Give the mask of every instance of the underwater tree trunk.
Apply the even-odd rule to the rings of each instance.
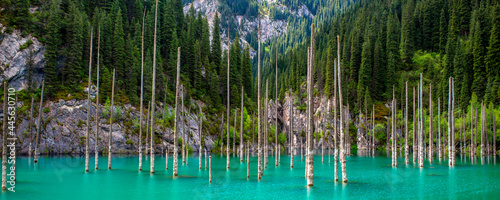
[[[90,53],[89,66],[88,85],[88,89],[87,108],[87,119],[86,138],[86,142],[85,157],[86,155],[85,162],[85,172],[88,172],[89,170],[89,146],[90,128],[90,124],[91,102],[90,98],[91,86],[91,81],[92,57],[92,47],[93,41],[92,43],[93,35],[93,31],[91,27],[90,40]]]
[[[340,117],[340,147],[341,145],[340,152],[340,157],[342,172],[342,180],[344,183],[348,181],[346,173],[346,162],[344,149],[344,128],[342,124],[343,122],[343,113],[342,96],[341,75],[340,54],[340,44],[339,37],[337,34],[338,52],[338,59],[337,68],[338,66],[337,72],[338,92],[339,98],[338,96],[339,101]]]
[[[211,176],[212,178],[212,174],[211,171],[212,173],[211,166],[211,158],[212,158],[210,155],[209,160],[209,183],[211,183],[211,178],[212,180]]]
[[[113,69],[113,73],[112,88],[112,94],[110,112],[110,129],[108,139],[108,169],[111,169],[111,165],[112,149],[112,140],[113,126],[113,122],[114,104],[114,97],[115,79],[115,69]]]
[[[142,136],[143,126],[142,128],[143,122],[143,101],[144,77],[144,31],[145,15],[146,9],[144,9],[143,14],[142,30],[141,43],[141,85],[140,104],[140,108],[139,119],[140,117],[139,126],[139,130],[140,134],[139,141],[139,171],[142,171],[142,156]],[[168,159],[166,160],[167,164],[166,168],[168,169]]]
[[[311,26],[311,52],[309,56],[309,62],[312,63],[308,66],[307,95],[307,133],[309,137],[308,141],[307,160],[308,169],[307,178],[307,186],[313,186],[314,170],[314,165],[313,152],[314,148],[313,137],[313,106],[314,108],[313,99],[313,85],[312,80],[313,82],[314,64],[314,44],[315,46],[314,31],[315,26],[313,23]]]
[[[99,107],[99,63],[100,53],[99,55],[100,49],[100,27],[99,25],[98,32],[98,41],[97,60],[97,83],[96,102],[96,114],[95,119],[96,123],[95,140],[95,167],[96,171],[98,168],[98,164],[99,154],[98,147],[99,125],[99,117],[98,113],[100,105]]]
[[[275,126],[275,151],[276,156],[275,161],[275,166],[277,166],[279,157],[278,154],[279,154],[278,149],[278,50],[276,47],[276,61],[275,70],[276,74],[275,83],[275,107],[276,111]]]
[[[180,86],[180,48],[182,47],[178,47],[177,52],[177,63],[176,84],[175,105],[175,109],[174,130],[174,142],[173,163],[173,175],[174,177],[178,175],[178,140],[179,136],[178,132],[179,106],[179,96],[180,90],[179,92]]]
[[[452,112],[451,107],[452,96],[451,83],[451,76],[449,79],[449,86],[448,105],[448,158],[449,166],[452,166],[452,141],[451,137],[452,133],[451,126],[452,126],[451,115]]]
[[[451,83],[452,89],[451,87],[452,93],[452,105],[451,120],[452,124],[451,122],[452,144],[452,157],[451,155],[452,161],[452,166],[455,166],[455,156],[456,152],[455,145],[455,127],[454,129],[455,119],[454,115],[455,111],[455,101],[454,84],[454,79],[455,78],[451,77]]]

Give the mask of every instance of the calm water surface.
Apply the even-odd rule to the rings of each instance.
[[[314,187],[310,188],[306,187],[304,163],[299,156],[294,157],[294,168],[290,170],[290,156],[283,155],[279,166],[275,167],[274,158],[270,157],[262,180],[257,181],[257,157],[250,157],[250,179],[246,178],[246,163],[240,163],[238,158],[231,157],[231,170],[226,170],[226,158],[219,155],[212,155],[212,184],[208,183],[209,171],[204,169],[204,159],[202,171],[198,169],[198,156],[189,156],[189,165],[179,165],[179,177],[172,178],[172,156],[169,156],[169,169],[165,171],[165,157],[155,157],[156,174],[149,174],[149,158],[144,159],[143,172],[138,172],[138,156],[117,156],[112,159],[112,170],[107,170],[107,157],[101,157],[98,170],[94,170],[94,158],[90,159],[90,172],[84,174],[85,158],[68,156],[60,157],[41,157],[37,165],[25,157],[18,158],[16,192],[2,192],[1,199],[66,199],[73,200],[104,199],[108,200],[121,199],[274,199],[396,199],[441,199],[445,198],[458,199],[500,199],[500,158],[486,157],[483,161],[479,158],[472,164],[470,158],[456,156],[456,167],[449,167],[446,160],[440,161],[436,158],[433,165],[426,160],[423,170],[415,166],[410,158],[410,165],[405,165],[403,156],[398,158],[398,168],[391,167],[391,157],[384,152],[378,152],[375,157],[364,156],[353,151],[354,155],[349,156],[347,162],[347,171],[349,182],[345,184],[333,182],[333,159],[329,165],[327,155],[323,164],[320,156],[315,156],[314,167]]]

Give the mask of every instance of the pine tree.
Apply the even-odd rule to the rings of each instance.
[[[61,14],[60,5],[60,1],[56,0],[49,0],[49,13],[46,28],[48,33],[45,35],[46,43],[46,49],[45,53],[46,65],[44,69],[45,76],[45,80],[47,80],[47,94],[54,95],[57,90],[59,89],[59,85],[57,75],[58,68],[57,59],[59,52],[60,47],[59,46],[61,42],[60,39],[60,24]]]
[[[493,84],[491,93],[487,95],[490,96],[489,102],[496,103],[499,99],[498,95],[500,90],[500,73],[498,69],[500,69],[500,16],[499,18],[500,12],[500,5],[493,6],[491,17],[492,15],[491,23],[491,27],[489,41],[489,45],[487,48],[487,53],[485,58],[485,62],[488,75],[492,80]]]
[[[215,67],[216,67],[215,71],[218,72],[222,69],[220,69],[221,63],[221,48],[220,29],[220,21],[218,15],[218,13],[216,12],[213,24],[212,34],[211,53],[210,62],[214,63]]]
[[[392,86],[397,84],[396,79],[396,72],[399,61],[398,38],[399,40],[399,23],[397,17],[394,13],[390,13],[387,23],[387,50],[386,48],[387,54],[387,62],[386,81],[387,79],[386,86],[386,97],[390,97]]]
[[[124,85],[126,78],[127,73],[125,67],[125,42],[124,37],[125,37],[122,20],[122,12],[120,8],[117,8],[117,12],[114,16],[115,18],[113,19],[114,23],[113,33],[112,40],[113,38],[112,45],[112,56],[113,62],[112,66],[117,72],[118,88],[125,88]],[[112,6],[116,8],[117,1]]]
[[[413,1],[409,1],[405,6],[402,13],[401,28],[401,41],[400,45],[401,59],[406,65],[410,64],[412,58],[414,47],[414,34],[413,36],[415,26],[413,16],[414,15],[413,11],[415,7]],[[388,24],[388,35],[389,33],[389,28],[393,31],[396,26],[392,23],[396,23],[397,17],[391,13],[389,17],[392,18],[391,24]],[[389,43],[393,43],[388,38],[387,41]],[[388,44],[388,48],[392,46]],[[399,34],[394,32],[393,34]],[[392,64],[390,60],[388,62]]]
[[[334,52],[334,48],[332,40],[329,40],[328,48],[327,51],[328,51],[327,56],[326,73],[326,77],[325,88],[324,90],[325,96],[330,97],[333,95],[334,91],[334,56],[335,56]]]
[[[372,36],[372,26],[368,24],[365,36],[365,41],[362,46],[361,65],[359,72],[358,81],[357,95],[358,99],[357,100],[359,107],[360,110],[364,110],[364,108],[362,98],[366,88],[371,83],[372,71],[372,61],[373,57]]]
[[[77,86],[78,82],[82,77],[81,76],[84,72],[83,68],[84,64],[83,57],[83,40],[84,28],[85,24],[81,15],[80,11],[74,1],[69,2],[68,14],[65,21],[67,34],[65,42],[69,45],[66,51],[66,65],[63,69],[62,74],[62,80],[64,85],[69,86],[70,91],[75,92],[79,89],[75,86]]]
[[[479,99],[483,99],[485,93],[487,78],[485,62],[484,56],[487,50],[486,47],[488,43],[487,39],[487,32],[483,29],[485,20],[483,14],[479,11],[484,11],[484,9],[481,9],[474,12],[472,21],[472,25],[474,27],[473,31],[473,44],[472,51],[474,62],[473,64],[474,78],[472,86],[472,91],[476,94]]]
[[[242,79],[242,85],[244,86],[245,94],[246,92],[248,98],[252,98],[253,96],[253,92],[252,85],[253,81],[252,76],[252,68],[251,63],[250,50],[248,46],[246,46],[243,53],[242,60],[242,67],[241,71]]]

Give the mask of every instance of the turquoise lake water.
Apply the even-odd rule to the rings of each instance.
[[[325,162],[321,164],[321,155],[315,156],[314,167],[314,186],[307,188],[304,173],[305,161],[301,161],[299,156],[294,157],[294,168],[290,170],[290,156],[281,155],[281,164],[275,168],[274,157],[269,157],[269,163],[261,181],[257,180],[257,157],[250,157],[250,179],[246,178],[246,163],[240,163],[239,158],[231,157],[230,170],[226,170],[226,158],[219,155],[212,155],[212,183],[209,185],[209,171],[204,169],[204,159],[202,171],[198,169],[198,159],[197,155],[189,157],[189,165],[179,165],[179,177],[172,178],[172,156],[169,156],[169,169],[165,171],[165,157],[157,156],[155,160],[156,174],[149,174],[149,158],[144,159],[143,172],[138,172],[138,156],[117,156],[112,159],[112,170],[107,170],[107,157],[101,157],[98,170],[94,170],[94,157],[90,159],[90,172],[84,174],[85,158],[68,156],[56,157],[42,157],[36,165],[26,157],[18,158],[16,192],[2,192],[1,199],[53,199],[85,200],[102,199],[110,200],[119,199],[313,199],[444,199],[500,199],[500,158],[486,157],[482,160],[478,157],[473,165],[470,158],[456,156],[456,167],[449,167],[446,160],[440,161],[436,158],[433,165],[426,160],[424,168],[420,169],[410,160],[410,164],[405,166],[403,157],[398,157],[398,168],[391,167],[391,156],[379,151],[375,157],[366,157],[353,151],[353,155],[347,158],[347,174],[349,182],[345,184],[333,181],[333,156],[331,159],[332,163],[328,165],[328,157],[324,156]]]

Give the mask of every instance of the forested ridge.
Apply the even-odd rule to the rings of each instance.
[[[465,108],[474,97],[474,102],[484,101],[488,104],[497,104],[500,99],[500,42],[500,6],[498,2],[486,0],[481,1],[463,0],[399,0],[392,1],[380,0],[367,0],[359,2],[332,20],[320,24],[316,36],[316,48],[314,81],[317,85],[314,93],[331,96],[333,91],[333,62],[337,54],[337,46],[336,35],[340,36],[342,76],[346,93],[344,97],[354,109],[354,114],[364,110],[365,101],[369,111],[373,102],[384,102],[392,97],[393,85],[398,98],[403,98],[404,84],[408,80],[410,88],[416,87],[421,72],[424,76],[424,92],[429,90],[428,84],[432,84],[433,102],[448,95],[448,77],[452,76],[457,80],[456,89],[457,100],[461,108]],[[278,77],[279,98],[283,99],[285,92],[291,88],[300,94],[300,85],[305,81],[307,54],[307,40],[292,48],[286,44],[286,37],[280,37],[276,43],[269,44],[271,52],[264,55],[264,79],[274,80],[275,49],[278,49],[278,74],[286,74]]]

